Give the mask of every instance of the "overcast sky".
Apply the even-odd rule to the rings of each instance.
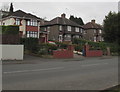
[[[19,9],[29,13],[31,13],[38,16],[38,17],[45,18],[45,16],[47,20],[50,20],[56,17],[61,16],[62,13],[65,13],[67,18],[71,17],[69,16],[72,15],[73,15],[77,17],[81,17],[83,19],[84,23],[86,23],[92,20],[93,19],[95,19],[97,23],[102,24],[103,22],[103,20],[107,14],[111,11],[119,12],[118,11],[118,2],[13,2],[14,8],[14,10],[18,10]],[[10,2],[8,3],[9,2],[4,2],[3,5],[6,4],[10,4]]]

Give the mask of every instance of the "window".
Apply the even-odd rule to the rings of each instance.
[[[79,28],[77,26],[75,29],[75,32],[79,32]]]
[[[71,26],[67,26],[67,30],[70,31],[71,31]]]
[[[59,42],[62,42],[62,35],[59,35]]]
[[[94,37],[94,42],[96,42],[96,37]]]
[[[27,23],[27,25],[32,26],[37,26],[38,25],[37,20],[28,20]]]
[[[71,41],[71,35],[70,34],[66,34],[65,36],[64,34],[64,40],[67,41]]]
[[[102,30],[99,30],[99,33],[102,33]]]
[[[60,24],[59,28],[60,32],[62,30],[62,26]]]
[[[30,38],[28,37],[37,38],[38,37],[38,33],[33,31],[27,31],[27,37]]]
[[[96,30],[94,30],[94,33],[96,33]]]
[[[27,23],[27,25],[30,25],[30,20],[28,20]]]
[[[82,31],[84,32],[85,35],[87,32],[87,30]]]
[[[50,31],[50,27],[47,27],[47,31],[49,32]]]
[[[16,25],[20,25],[20,19],[16,19]]]
[[[73,38],[80,38],[79,35],[74,35]]]
[[[47,31],[47,28],[44,28],[44,31]]]
[[[82,34],[83,29],[82,31],[82,28],[80,30]]]

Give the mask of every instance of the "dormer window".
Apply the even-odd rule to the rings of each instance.
[[[70,31],[71,31],[71,26],[67,26],[67,30]]]
[[[16,23],[15,21],[16,25],[20,25],[20,19],[16,19]]]

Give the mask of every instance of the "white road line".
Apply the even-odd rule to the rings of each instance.
[[[54,67],[56,68],[51,68],[41,69],[29,70],[16,71],[7,72],[3,72],[3,74],[9,74],[14,73],[18,73],[31,72],[41,71],[50,70],[63,69],[65,67]]]
[[[83,65],[80,66],[95,66],[105,64],[109,64],[107,63],[97,63],[99,64],[95,64]]]

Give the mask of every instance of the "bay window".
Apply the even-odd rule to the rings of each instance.
[[[27,31],[27,37],[30,38],[28,37],[37,38],[38,37],[38,33],[33,31]]]

